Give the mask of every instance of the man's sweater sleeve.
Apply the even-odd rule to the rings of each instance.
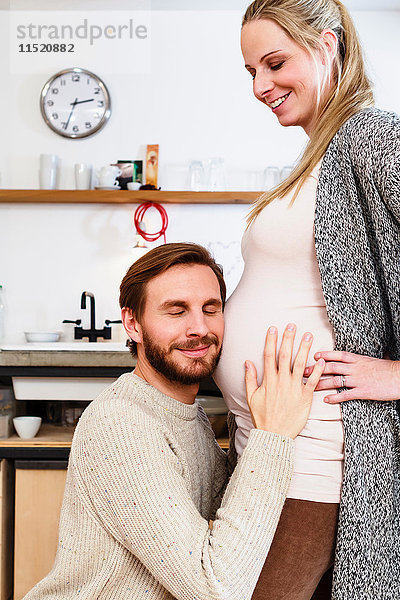
[[[248,444],[232,476],[211,529],[195,507],[183,477],[182,466],[165,438],[157,428],[150,429],[134,423],[122,412],[112,426],[101,419],[91,420],[90,427],[80,426],[71,454],[70,462],[81,498],[95,520],[115,539],[134,555],[177,600],[242,600],[250,598],[272,541],[286,496],[293,465],[293,440],[259,430],[251,431]]]

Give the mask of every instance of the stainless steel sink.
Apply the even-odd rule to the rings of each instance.
[[[91,401],[100,393],[114,382],[116,378],[66,377],[12,377],[15,398],[18,400],[63,401]]]
[[[31,400],[90,401],[115,381],[115,377],[58,377],[36,376],[12,376],[15,398],[19,400]],[[74,341],[70,342],[28,343],[5,345],[0,346],[1,352],[29,352],[33,351],[46,352],[130,352],[124,343],[110,342],[89,342]]]

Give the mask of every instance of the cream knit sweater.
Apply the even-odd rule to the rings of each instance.
[[[77,427],[72,446],[60,523],[58,552],[52,571],[25,596],[26,600],[52,599],[169,600],[242,600],[250,598],[269,549],[285,499],[292,469],[293,440],[255,429],[220,501],[227,479],[226,456],[216,443],[204,412],[197,404],[187,405],[166,396],[134,374],[130,373],[122,376],[86,409]],[[208,524],[220,504],[212,529]]]

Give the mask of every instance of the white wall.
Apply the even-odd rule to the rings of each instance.
[[[112,51],[99,67],[96,57],[82,53],[70,65],[62,55],[51,67],[42,57],[30,65],[29,73],[17,72],[9,58],[7,11],[0,11],[0,55],[2,59],[2,89],[7,91],[1,95],[2,123],[0,166],[3,188],[38,188],[38,158],[40,153],[54,152],[62,158],[61,188],[73,188],[73,164],[82,160],[99,166],[121,158],[143,158],[145,143],[160,143],[160,185],[165,189],[185,189],[187,168],[191,159],[224,156],[229,189],[250,189],[266,165],[275,164],[281,167],[295,160],[306,140],[302,130],[281,128],[271,113],[251,96],[251,78],[244,69],[239,47],[240,10],[167,11],[153,10],[151,14],[150,42],[151,62],[147,73],[135,73],[126,54],[127,74],[117,74]],[[130,262],[134,235],[132,225],[133,207],[92,206],[0,205],[0,281],[6,289],[7,311],[6,333],[9,340],[20,341],[24,330],[60,329],[62,319],[82,316],[79,307],[80,292],[85,288],[96,293],[99,326],[102,318],[118,318],[117,292],[121,274]],[[41,87],[51,74],[62,68],[76,65],[92,69],[106,80],[113,100],[113,115],[102,132],[86,140],[65,140],[48,129],[40,117],[38,102]],[[228,286],[231,290],[241,273],[240,242],[247,206],[174,206],[166,206],[170,219],[167,241],[193,240],[210,246],[228,273]],[[400,112],[400,83],[395,75],[400,48],[400,12],[360,12],[353,12],[365,49],[376,89],[377,106]],[[103,8],[101,0],[85,1],[80,7]],[[157,216],[149,217],[149,228],[157,226]],[[126,2],[119,0],[112,5],[125,10]],[[61,9],[67,3],[59,2],[56,8]]]

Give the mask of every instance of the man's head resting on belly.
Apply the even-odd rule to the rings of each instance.
[[[195,394],[200,380],[211,375],[218,363],[221,352],[224,326],[223,312],[226,296],[226,290],[222,269],[204,247],[191,243],[171,243],[154,248],[131,265],[122,281],[120,288],[120,302],[123,325],[130,339],[128,345],[133,356],[138,357],[135,373],[168,395],[176,397],[169,389],[190,391]]]

